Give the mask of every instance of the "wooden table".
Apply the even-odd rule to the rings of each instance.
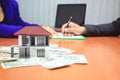
[[[69,48],[73,50],[75,50],[75,54],[84,54],[86,57],[89,63],[87,65],[75,64],[71,65],[68,67],[52,70],[50,70],[40,66],[25,67],[6,69],[2,69],[1,65],[0,68],[0,80],[120,80],[120,38],[118,37],[87,37],[86,40],[82,41],[83,40],[50,40],[50,43],[59,44],[59,46]],[[0,38],[0,46],[4,46],[15,45],[17,44],[17,39],[13,38]]]

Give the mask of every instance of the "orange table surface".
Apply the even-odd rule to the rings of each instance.
[[[120,80],[120,38],[118,37],[86,37],[86,40],[50,40],[50,43],[53,44],[59,44],[60,47],[71,48],[69,49],[75,50],[75,54],[84,54],[88,61],[88,64],[85,65],[81,64],[73,64],[68,67],[61,68],[52,70],[47,69],[41,66],[20,67],[19,68],[3,69],[0,65],[0,80]],[[0,38],[0,46],[4,46],[17,45],[18,43],[17,38]]]

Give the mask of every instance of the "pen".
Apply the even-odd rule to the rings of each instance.
[[[68,21],[67,24],[67,26],[65,27],[69,27],[70,21],[71,23],[72,16],[71,16]]]

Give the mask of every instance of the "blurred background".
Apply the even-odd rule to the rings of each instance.
[[[85,24],[101,24],[108,23],[118,18],[119,16],[120,18],[120,0],[17,0],[19,5],[20,14],[23,20],[31,23],[35,23],[47,26],[53,27],[55,24],[57,5],[58,4],[79,4],[86,3],[87,5],[86,13]]]

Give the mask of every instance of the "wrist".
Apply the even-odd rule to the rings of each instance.
[[[82,26],[81,29],[82,27],[81,32],[82,34],[86,34],[87,32],[87,31],[86,27]]]

